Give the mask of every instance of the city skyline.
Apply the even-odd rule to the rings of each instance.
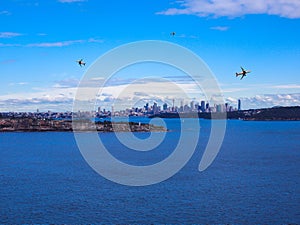
[[[91,111],[99,114],[103,114],[117,112],[131,112],[138,111],[155,113],[156,112],[215,112],[221,112],[228,111],[226,112],[233,111],[242,110],[241,105],[241,101],[239,98],[237,104],[231,105],[227,102],[223,104],[217,104],[215,103],[210,106],[210,102],[204,100],[196,101],[194,100],[189,102],[178,99],[177,100],[173,99],[172,103],[168,102],[161,102],[160,104],[154,101],[151,103],[148,102],[144,105],[134,106],[127,108],[121,108],[116,110],[114,105],[107,107],[99,105],[100,106],[95,106],[95,110]],[[12,111],[0,112],[1,113],[52,113],[56,114],[65,113],[77,113],[74,111],[61,111],[41,110],[37,108],[35,111]],[[221,106],[220,110],[218,110],[218,106]],[[249,109],[244,109],[247,110]]]
[[[83,75],[98,57],[118,46],[132,42],[146,40],[161,40],[180,45],[196,53],[210,68],[219,84],[225,101],[232,105],[240,98],[243,103],[243,108],[258,108],[278,106],[300,105],[300,85],[297,71],[300,54],[299,33],[294,31],[300,29],[300,3],[293,1],[281,1],[271,0],[267,2],[257,0],[245,3],[244,1],[212,1],[204,0],[164,1],[153,3],[145,1],[133,1],[51,0],[13,1],[9,0],[0,4],[0,73],[2,82],[0,92],[0,111],[34,111],[38,109],[42,111],[71,111],[77,86]],[[170,79],[188,93],[190,101],[204,98],[204,94],[196,88],[187,75],[177,69],[157,64],[146,64],[130,66],[115,74],[102,90],[102,95],[97,100],[97,104],[113,105],[115,101],[142,104],[148,101],[169,102],[180,97],[176,91],[166,88],[162,80],[147,80],[139,81],[140,77],[152,77]],[[242,80],[235,77],[235,72],[240,71],[240,66],[253,71]],[[120,96],[120,92],[130,84],[134,92]],[[78,66],[75,61],[82,58],[87,63],[85,68]]]

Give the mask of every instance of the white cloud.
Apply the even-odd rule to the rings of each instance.
[[[238,17],[249,14],[263,14],[274,15],[287,18],[300,18],[300,0],[225,0],[183,0],[178,2],[179,6],[178,8],[170,8],[156,14],[171,15],[179,15],[183,14],[188,15],[194,15],[202,17],[212,16],[213,17],[220,17],[224,16],[229,17]]]
[[[93,43],[102,43],[105,41],[101,39],[90,38],[89,37],[88,42]]]
[[[24,34],[12,32],[0,32],[0,38],[11,38],[19,36],[22,36]]]
[[[22,45],[19,44],[8,44],[0,43],[0,47],[18,47]]]
[[[215,26],[210,28],[210,29],[214,30],[222,31],[226,31],[230,28],[226,26]]]
[[[14,63],[17,61],[14,59],[8,59],[0,61],[0,64],[9,64]],[[1,42],[0,45],[1,47]]]
[[[23,45],[19,44],[11,43],[8,44],[0,43],[0,47],[14,47],[18,46],[35,47],[61,47],[68,46],[76,44],[89,43],[103,43],[104,41],[104,40],[92,38],[88,38],[90,39],[82,40],[70,40],[66,41],[48,42],[32,43]],[[23,34],[8,32],[3,32],[1,33],[0,34],[0,38],[8,38],[21,35]],[[38,34],[36,35],[42,36],[47,34],[40,33],[42,34]]]
[[[66,79],[55,82],[56,83],[52,86],[55,88],[62,88],[77,87],[79,83],[79,80],[75,78],[68,78]]]
[[[9,11],[5,10],[1,11],[0,10],[0,15],[11,15],[11,13]]]
[[[29,84],[26,82],[18,82],[16,83],[11,83],[8,85],[13,86],[17,86],[15,85],[21,86]]]
[[[279,85],[273,86],[273,88],[280,89],[299,89],[300,91],[300,85],[298,84],[287,84],[285,85]]]
[[[37,33],[38,36],[47,36],[47,34],[45,33]]]
[[[72,45],[78,43],[82,43],[85,41],[83,40],[70,40],[72,41],[68,41],[54,42],[48,42],[38,43],[28,44],[27,47],[60,47]]]

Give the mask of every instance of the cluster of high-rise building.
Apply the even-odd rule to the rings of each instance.
[[[134,107],[118,111],[114,111],[113,106],[111,111],[106,111],[105,109],[101,110],[99,106],[97,113],[98,116],[103,116],[107,115],[116,116],[139,116],[152,115],[165,112],[172,113],[183,113],[196,112],[200,113],[209,112],[213,113],[216,112],[229,112],[234,111],[241,110],[241,100],[238,100],[237,106],[239,107],[235,108],[228,103],[222,104],[218,104],[210,105],[210,103],[205,101],[198,102],[192,101],[188,104],[184,104],[183,100],[180,102],[180,106],[175,106],[174,99],[171,106],[165,103],[161,106],[154,102],[152,106],[147,103],[142,107]]]
[[[210,103],[205,101],[198,102],[192,101],[188,104],[184,104],[183,100],[180,102],[180,106],[175,106],[175,100],[173,100],[171,106],[165,103],[161,106],[155,102],[151,106],[148,102],[142,107],[134,107],[116,111],[114,110],[114,106],[111,107],[111,110],[106,110],[104,107],[103,109],[99,106],[96,111],[90,112],[53,112],[39,112],[39,111],[31,113],[32,112],[14,112],[0,113],[0,117],[22,118],[25,117],[32,117],[40,119],[55,119],[59,118],[70,119],[75,115],[79,116],[82,114],[88,117],[99,117],[122,116],[144,116],[153,115],[161,113],[196,113],[194,112],[201,113],[228,112],[237,111],[241,110],[241,100],[238,100],[237,105],[237,109],[227,103],[223,104],[218,104],[210,105]]]

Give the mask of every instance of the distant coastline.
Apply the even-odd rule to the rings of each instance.
[[[32,116],[23,116],[19,117],[11,116],[2,116],[0,113],[0,132],[48,132],[52,131],[61,132],[84,131],[111,132],[164,132],[168,131],[165,127],[150,125],[152,124],[129,122],[121,122],[101,121],[93,122],[89,120],[84,120],[75,124],[77,124],[76,129],[73,129],[72,119],[68,118],[53,119],[39,118]],[[279,107],[233,111],[225,113],[223,112],[188,112],[184,113],[172,112],[163,112],[148,116],[150,118],[158,117],[163,118],[191,118],[214,119],[236,119],[246,121],[300,121],[300,106],[294,106],[292,107]]]
[[[216,112],[210,113],[211,112],[206,112],[196,113],[198,112],[190,113],[161,113],[149,116],[152,118],[156,117],[165,118],[192,118],[215,119],[238,119],[248,121],[300,121],[300,106],[292,106],[290,107],[275,107],[271,108],[253,109],[235,111],[224,113],[220,112]]]

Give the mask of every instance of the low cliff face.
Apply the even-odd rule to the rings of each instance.
[[[80,121],[76,122],[76,129],[73,129],[72,125],[72,121],[68,120],[49,120],[29,118],[12,118],[8,119],[0,119],[0,132],[18,131],[29,132],[55,131],[87,131],[110,132],[164,132],[168,130],[163,127],[150,125],[152,124],[137,123],[129,122],[131,123],[121,122],[113,122],[107,121],[94,123],[90,121]]]

